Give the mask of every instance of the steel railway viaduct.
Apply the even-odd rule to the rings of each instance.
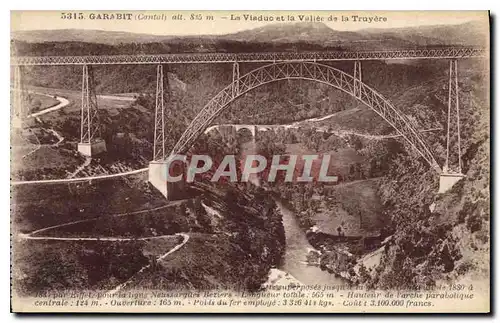
[[[106,150],[106,143],[100,138],[98,108],[92,67],[96,65],[153,64],[157,66],[156,102],[154,132],[154,152],[149,168],[149,180],[168,200],[176,189],[175,183],[166,182],[166,166],[170,156],[185,153],[197,139],[232,102],[249,91],[266,84],[286,79],[300,79],[313,81],[329,85],[350,95],[373,110],[396,130],[399,135],[433,168],[440,177],[440,185],[439,192],[445,192],[463,177],[461,160],[458,73],[458,60],[487,57],[486,50],[479,48],[461,48],[454,48],[375,51],[278,52],[248,53],[196,53],[149,55],[73,56],[12,57],[10,62],[14,70],[12,125],[21,125],[28,113],[23,94],[22,71],[23,66],[65,65],[82,65],[81,139],[78,148],[80,153],[89,156]],[[362,82],[361,61],[386,60],[421,60],[423,59],[440,59],[449,61],[447,147],[446,161],[443,167],[439,165],[429,147],[408,117],[399,110],[388,100],[373,88]],[[169,64],[196,64],[198,63],[219,63],[232,64],[232,82],[215,95],[200,111],[169,153],[166,149],[166,111],[168,88],[163,72]],[[327,64],[333,61],[353,61],[353,73],[349,74]],[[240,76],[240,63],[260,63],[264,65]]]

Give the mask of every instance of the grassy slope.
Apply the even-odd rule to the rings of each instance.
[[[43,115],[38,118],[42,123],[30,119],[29,128],[18,134],[14,131],[12,156],[14,160],[21,160],[22,156],[30,151],[27,146],[33,150],[38,142],[42,144],[41,148],[23,159],[12,168],[12,177],[18,179],[31,179],[64,178],[82,164],[83,158],[76,152],[77,144],[80,139],[80,109],[81,93],[70,90],[37,87],[33,90],[44,93],[63,96],[70,100],[70,104],[62,109]],[[152,112],[137,104],[133,101],[119,100],[107,97],[103,98],[98,97],[98,105],[100,109],[102,134],[107,141],[107,148],[110,153],[108,158],[101,158],[99,164],[112,173],[115,166],[137,169],[144,166],[144,161],[149,160],[151,145],[146,138],[152,137],[152,130],[143,125],[151,123]],[[48,145],[58,140],[44,129],[54,129],[65,139],[58,147]],[[83,174],[93,174],[101,172],[93,164],[84,170]],[[119,132],[126,135],[122,138],[115,138]]]
[[[34,93],[30,94],[30,96],[31,101],[30,104],[31,108],[31,112],[34,112],[39,111],[56,105],[60,102],[59,101],[52,97],[38,94]]]
[[[329,234],[338,235],[337,228],[341,226],[345,235],[354,236],[359,235],[372,236],[377,235],[381,226],[380,219],[382,210],[378,194],[378,181],[374,179],[347,183],[332,187],[332,190],[328,196],[324,198],[319,211],[311,218],[316,226],[323,232]]]
[[[206,185],[198,190],[198,195],[167,208],[128,216],[108,217],[112,214],[119,214],[154,208],[165,204],[164,198],[140,178],[134,178],[79,184],[21,187],[14,189],[12,206],[14,236],[19,231],[25,233],[50,226],[98,217],[99,219],[40,232],[36,236],[75,237],[140,237],[187,232],[192,238],[179,252],[157,263],[155,259],[162,255],[179,242],[177,238],[148,242],[141,241],[117,242],[26,241],[15,237],[13,241],[15,271],[14,286],[19,292],[30,294],[39,291],[59,289],[110,289],[127,280],[146,264],[151,263],[153,267],[135,280],[132,287],[151,287],[159,288],[170,286],[188,288],[217,287],[256,289],[266,280],[270,268],[279,264],[284,247],[284,234],[280,216],[276,211],[274,203],[263,193],[244,191],[226,186],[222,189]],[[208,213],[202,204],[209,205],[218,212],[220,216]]]
[[[329,167],[328,174],[339,176],[346,176],[349,172],[349,166],[356,162],[361,162],[364,158],[358,154],[354,148],[350,147],[340,148],[336,150],[331,150],[323,151],[325,150],[315,151],[304,146],[304,144],[296,143],[298,144],[286,144],[286,153],[292,155],[294,154],[298,156],[305,155],[311,155],[320,153],[327,154],[331,156]]]

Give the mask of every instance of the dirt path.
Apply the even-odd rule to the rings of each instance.
[[[59,144],[66,139],[55,130],[52,128],[46,130],[53,134],[57,139],[58,137],[58,142],[51,144],[51,147],[55,147],[59,146]]]
[[[52,226],[47,227],[33,231],[27,234],[20,233],[19,236],[21,239],[34,240],[41,240],[40,237],[47,240],[51,240],[55,237],[46,236],[38,237],[34,237],[34,235],[54,229],[62,228],[67,226],[95,221],[102,217],[96,217],[88,219],[74,221]],[[123,213],[107,215],[104,217],[121,217],[125,216],[142,214],[163,209],[172,206],[177,205],[186,200],[179,200],[177,201],[173,201],[159,207],[154,208]],[[63,240],[67,238],[62,237],[58,237],[58,240]]]
[[[68,177],[68,179],[72,179],[73,178],[81,171],[86,167],[89,166],[92,160],[92,158],[90,157],[86,157],[84,162],[71,174]]]
[[[149,168],[144,168],[137,170],[121,173],[80,178],[74,178],[74,175],[77,174],[81,169],[77,169],[78,172],[73,173],[71,177],[66,179],[43,180],[27,181],[11,181],[11,185],[45,184],[56,183],[77,182],[81,181],[96,180],[125,176],[147,172]],[[343,137],[350,135],[360,136],[368,139],[377,140],[381,140],[400,137],[402,135],[371,135],[349,131],[329,131],[320,127],[315,130],[318,132],[328,132]],[[282,127],[287,129],[290,128],[298,128],[303,122],[313,122],[322,121],[332,117],[339,112],[337,112],[323,117],[317,117],[295,122],[290,124],[276,125],[254,125],[262,128],[268,127],[277,128]],[[203,133],[207,133],[222,126],[233,126],[233,124],[222,124],[218,125],[214,125],[207,128]],[[60,106],[59,109],[67,105],[68,104],[62,106],[58,105],[57,106],[40,111],[39,113],[47,113],[53,111],[56,107]],[[443,130],[442,129],[435,129],[422,130],[421,132],[440,130]],[[115,98],[115,96],[107,96],[107,98]],[[63,99],[62,97],[55,97]]]
[[[66,179],[45,180],[25,181],[11,181],[11,185],[44,184],[77,182],[91,180],[97,180],[139,174],[148,171],[148,168],[144,168],[127,172],[89,177],[81,178],[75,178],[76,175],[85,167],[90,163],[90,159],[86,159],[85,162]],[[55,99],[59,101],[59,104],[53,106],[27,116],[35,118],[39,123],[40,121],[39,116],[56,111],[65,107],[71,102],[69,100],[61,96],[55,96]],[[53,129],[48,129],[48,131],[58,138],[58,142],[51,145],[51,147],[57,147],[65,138]],[[135,100],[134,98],[109,95],[107,96],[101,96],[106,99],[114,99],[118,100],[131,101]],[[38,137],[35,136],[38,143],[35,149],[34,149],[21,158],[25,158],[40,149],[42,145],[40,143]],[[31,92],[35,94],[52,97],[50,95],[38,92]]]
[[[157,262],[162,260],[164,259],[184,246],[188,241],[190,237],[185,233],[177,233],[176,236],[181,236],[184,240],[179,244],[174,247],[167,252],[156,259]],[[108,294],[115,294],[125,287],[129,285],[136,276],[143,272],[147,269],[151,267],[151,264],[149,264],[143,267],[125,282],[119,285],[112,290],[107,293]]]
[[[35,140],[36,138],[37,143],[34,149],[29,152],[21,157],[23,159],[29,156],[34,153],[40,149],[42,145],[41,144],[38,137],[35,135],[34,134]],[[30,143],[28,139],[21,134],[22,139],[29,145],[33,144],[31,143]]]
[[[19,236],[26,240],[33,240],[56,241],[110,241],[114,242],[131,241],[145,241],[158,239],[170,237],[174,236],[177,234],[171,235],[167,235],[155,236],[139,238],[133,237],[129,238],[111,237],[43,237],[23,236],[21,233]]]

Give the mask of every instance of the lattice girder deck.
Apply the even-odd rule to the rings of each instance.
[[[260,62],[301,61],[344,61],[349,60],[358,61],[369,60],[434,59],[449,59],[487,57],[487,51],[481,48],[467,47],[458,48],[424,49],[407,49],[383,51],[336,51],[314,52],[271,52],[249,53],[192,53],[170,54],[132,55],[107,55],[85,56],[65,56],[11,57],[11,65],[79,65],[142,64],[183,63],[199,63]]]

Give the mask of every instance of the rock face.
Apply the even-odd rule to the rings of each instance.
[[[350,271],[353,266],[356,262],[356,258],[351,254],[347,252],[340,249],[329,251],[321,255],[320,266],[323,270],[324,267],[328,272],[343,276],[341,275],[344,273]]]
[[[316,250],[309,250],[307,257],[307,264],[314,266],[319,266],[323,270],[325,270],[332,274],[339,276],[346,277],[353,275],[352,269],[356,263],[356,257],[345,250],[339,247],[332,250],[324,251],[323,252]]]
[[[272,268],[269,272],[268,280],[261,287],[266,288],[270,286],[277,285],[281,285],[288,286],[286,285],[299,286],[303,284],[300,282],[294,277],[290,274],[278,269],[274,268]]]
[[[311,265],[319,266],[321,261],[321,252],[313,249],[311,250],[309,250],[309,251],[306,258],[308,264]]]
[[[198,195],[181,202],[183,216],[176,216],[183,232],[188,232],[190,239],[186,245],[176,253],[175,262],[166,262],[148,273],[147,281],[140,281],[141,287],[148,286],[168,289],[181,287],[198,289],[223,288],[236,288],[250,291],[259,289],[268,279],[270,269],[279,267],[285,247],[285,237],[280,215],[273,200],[264,192],[244,192],[228,185],[224,189],[200,184],[197,188]],[[161,286],[156,285],[156,281],[162,281]]]

